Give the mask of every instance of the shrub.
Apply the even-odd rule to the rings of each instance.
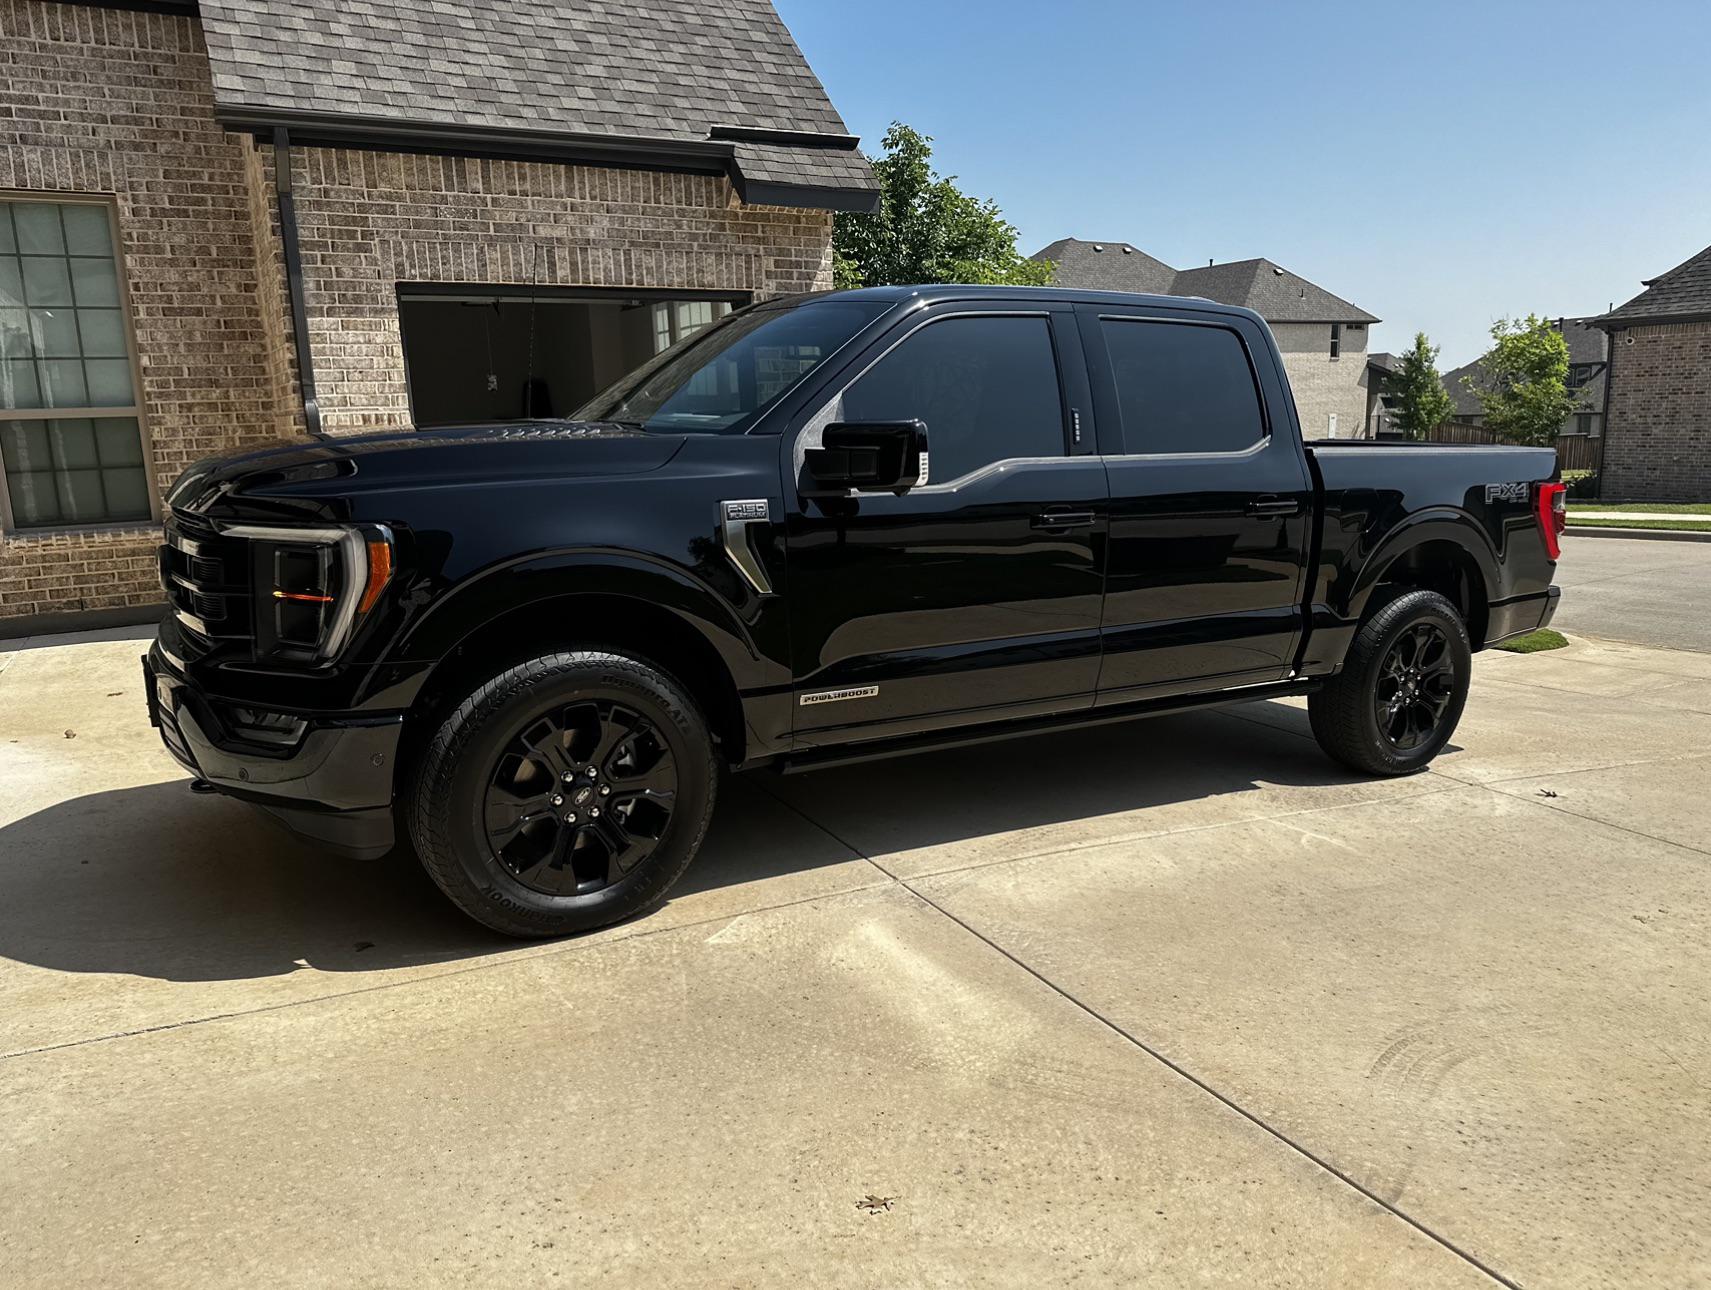
[[[1598,492],[1598,472],[1590,469],[1564,470],[1561,477],[1569,497],[1587,499],[1596,497]]]

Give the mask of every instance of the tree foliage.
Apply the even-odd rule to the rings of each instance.
[[[875,214],[838,213],[834,231],[834,274],[837,287],[939,283],[1045,285],[1051,281],[1052,263],[1026,259],[1016,248],[1017,232],[991,200],[974,198],[958,190],[953,176],[940,177],[931,169],[931,138],[895,121],[882,140],[884,155],[872,161],[881,187],[881,209]]]
[[[1492,325],[1493,348],[1481,359],[1482,375],[1480,386],[1469,385],[1478,394],[1484,409],[1485,424],[1503,439],[1520,444],[1546,445],[1553,444],[1567,415],[1581,408],[1581,399],[1566,388],[1570,354],[1565,339],[1549,320],[1530,314],[1524,319],[1503,319]]]
[[[1402,355],[1398,369],[1390,382],[1388,402],[1395,410],[1398,424],[1411,439],[1425,439],[1430,432],[1450,416],[1454,406],[1435,364],[1440,348],[1430,345],[1426,334],[1418,331],[1411,349]]]

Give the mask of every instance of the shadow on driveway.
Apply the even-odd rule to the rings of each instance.
[[[354,861],[311,849],[238,801],[192,795],[180,781],[81,795],[0,828],[0,957],[66,972],[119,973],[179,981],[211,981],[284,975],[306,966],[333,972],[366,972],[485,956],[520,944],[471,924],[444,899],[405,847],[378,861]],[[673,898],[844,862],[854,857],[833,836],[873,854],[875,847],[920,848],[1262,788],[1359,783],[1294,735],[1216,714],[1198,714],[987,745],[755,784],[730,778],[706,845]],[[772,799],[796,802],[802,819]]]

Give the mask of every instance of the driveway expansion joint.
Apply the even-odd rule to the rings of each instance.
[[[838,843],[869,862],[921,904],[941,915],[1114,1035],[1215,1100],[1294,1153],[1360,1194],[1367,1200],[1494,1281],[1513,1290],[1522,1290],[1521,1285],[1394,1204],[1310,1149],[1155,1048],[928,896],[906,879],[899,877],[790,801],[772,796],[782,805]],[[985,864],[975,864],[964,869],[986,868]],[[944,873],[963,872],[955,868]]]

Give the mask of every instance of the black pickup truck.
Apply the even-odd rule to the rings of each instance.
[[[197,786],[255,802],[312,843],[372,857],[407,832],[428,871],[454,902],[484,924],[518,937],[560,934],[616,921],[660,901],[701,845],[722,771],[771,766],[785,771],[1216,704],[1305,694],[1319,743],[1342,764],[1376,776],[1421,770],[1451,737],[1468,692],[1471,652],[1549,621],[1564,502],[1551,450],[1304,441],[1276,344],[1257,314],[1197,300],[1057,290],[939,286],[864,290],[771,301],[735,313],[677,345],[566,420],[402,433],[281,447],[193,467],[175,486],[160,562],[171,609],[145,662],[151,717]]]

